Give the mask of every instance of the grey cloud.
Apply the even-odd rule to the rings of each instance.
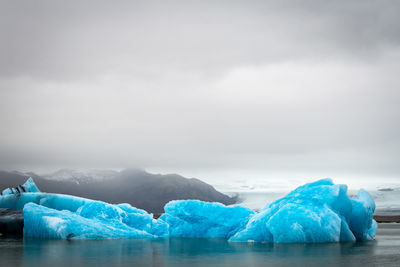
[[[73,2],[50,1],[28,2],[3,1],[1,11],[2,38],[0,75],[37,76],[47,79],[90,79],[94,76],[117,71],[140,76],[154,75],[155,70],[161,71],[166,68],[197,71],[213,73],[227,70],[233,66],[262,64],[299,58],[354,57],[365,59],[377,57],[385,47],[399,44],[399,26],[397,22],[397,12],[400,8],[397,1],[345,1],[326,3],[318,1],[254,1],[247,3],[240,1],[162,1],[158,2],[128,1],[118,1],[112,5],[103,1],[83,1],[78,4]]]
[[[218,170],[257,171],[266,175],[273,173],[300,173],[308,175],[368,175],[397,177],[400,172],[397,162],[400,140],[398,74],[400,54],[400,27],[397,18],[400,7],[398,1],[252,1],[248,2],[238,1],[117,1],[112,3],[100,1],[62,2],[56,1],[1,1],[0,6],[0,121],[2,128],[0,138],[0,168],[33,168],[82,167],[119,168],[131,166],[190,172]]]

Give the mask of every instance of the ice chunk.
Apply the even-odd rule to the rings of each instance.
[[[0,208],[17,209],[22,209],[28,203],[35,203],[47,207],[58,210],[68,210],[74,212],[79,208],[85,204],[94,201],[89,199],[67,195],[61,194],[44,193],[38,192],[40,193],[35,193],[11,194],[0,196]]]
[[[116,206],[117,206],[123,210],[129,213],[142,214],[148,214],[145,210],[134,207],[127,203],[122,203],[120,204],[116,204]]]
[[[154,238],[154,236],[144,231],[130,227],[116,220],[104,220],[96,218],[89,219],[67,210],[60,211],[42,206],[33,203],[29,203],[25,205],[23,212],[24,222],[24,236],[27,237],[43,238],[48,239],[68,239],[72,238],[85,239],[123,238]]]
[[[329,208],[325,206],[303,205],[299,205],[295,203],[289,203],[284,206],[267,221],[266,226],[272,234],[274,242],[281,243],[286,243],[323,242],[338,242],[340,237],[341,220],[339,216]]]
[[[29,192],[34,192],[32,193],[40,192],[40,191],[37,187],[32,178],[31,177],[22,185],[20,185],[14,188],[7,188],[3,190],[2,195],[11,195],[15,194],[18,195],[22,193]]]
[[[181,200],[177,201],[171,201],[164,206],[165,213],[159,218],[169,224],[170,236],[177,237],[221,237],[228,238],[243,228],[246,224],[250,216],[255,213],[251,210],[240,206],[232,207],[228,207],[219,203],[214,203],[204,202],[197,200]]]
[[[233,241],[242,242],[246,241],[259,242],[273,242],[273,237],[271,232],[266,226],[267,222],[270,217],[270,209],[263,209],[250,218],[244,230],[239,231],[233,236],[228,240]]]
[[[354,235],[350,229],[350,228],[347,222],[346,218],[342,217],[341,220],[340,240],[340,242],[352,242],[356,241],[356,239]],[[372,236],[375,236],[375,232],[374,235]]]
[[[160,237],[164,237],[168,236],[168,226],[165,222],[161,220],[157,220],[153,219],[153,215],[149,214],[145,211],[133,207],[128,204],[124,204],[114,205],[99,201],[93,201],[93,202],[86,204],[77,210],[77,214],[85,218],[91,219],[95,219],[106,223],[113,222],[119,224],[123,224],[127,226],[147,232],[152,235]]]
[[[164,222],[160,220],[154,220],[151,214],[128,213],[117,206],[98,201],[94,201],[84,205],[75,212],[64,210],[56,210],[32,203],[26,204],[23,210],[24,224],[24,235],[28,237],[60,239],[74,238],[85,239],[124,238],[150,238],[163,237],[168,235],[168,225]]]
[[[376,234],[378,226],[377,222],[374,220],[372,220],[371,226],[368,230],[368,240],[373,240]]]
[[[4,195],[9,195],[14,194],[14,192],[13,188],[7,188],[3,190],[1,194]]]
[[[99,201],[67,195],[37,192],[35,193],[28,192],[19,194],[7,194],[0,197],[0,208],[15,209],[13,210],[24,209],[24,221],[27,235],[32,236],[46,238],[67,238],[69,234],[64,231],[53,232],[55,228],[66,229],[71,233],[78,238],[112,238],[123,237],[125,232],[127,237],[135,237],[146,236],[151,238],[168,236],[168,224],[161,220],[155,220],[152,215],[143,210],[135,208],[128,204],[122,204],[114,205]],[[34,190],[34,182],[30,179],[25,183],[30,185],[30,189]],[[84,228],[74,227],[72,223],[81,223]],[[112,234],[106,230],[117,228],[116,233]],[[132,230],[145,232],[146,234],[141,234],[133,233]],[[37,206],[31,206],[34,202]]]
[[[244,230],[240,231],[230,238],[230,241],[249,241],[268,242],[287,243],[344,242],[359,240],[361,241],[373,239],[376,231],[376,224],[372,224],[372,216],[374,209],[373,201],[368,194],[362,190],[356,200],[351,201],[347,194],[347,187],[344,185],[336,185],[329,179],[325,179],[304,185],[291,192],[286,196],[272,203],[251,218],[247,224]],[[349,227],[349,222],[353,223]]]
[[[354,234],[357,240],[361,241],[372,240],[375,235],[377,226],[375,221],[373,219],[373,214],[375,209],[375,205],[374,201],[368,192],[362,189],[361,189],[358,194],[356,199],[352,200],[353,208],[350,220],[350,229]]]
[[[23,189],[25,189],[25,192],[30,192],[35,193],[40,192],[40,191],[36,185],[31,177],[22,185]]]
[[[81,216],[90,219],[94,219],[106,221],[111,221],[122,222],[123,218],[127,216],[126,212],[125,212],[120,208],[114,205],[109,204],[104,202],[97,201],[93,201],[84,205],[78,209],[76,213]]]

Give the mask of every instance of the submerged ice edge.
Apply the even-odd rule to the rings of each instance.
[[[25,184],[19,187],[23,190],[5,189],[0,199],[0,208],[23,209],[24,230],[24,237],[58,239],[150,238],[179,237],[214,237],[225,238],[233,242],[315,243],[320,242],[346,242],[373,240],[377,230],[377,225],[373,218],[375,204],[369,193],[361,189],[355,199],[349,199],[346,185],[335,184],[329,179],[324,179],[298,187],[290,193],[268,205],[258,212],[239,206],[230,207],[219,203],[212,203],[195,200],[173,200],[164,206],[165,213],[157,220],[151,214],[127,204],[112,204],[68,195],[45,193],[40,192],[30,177]]]

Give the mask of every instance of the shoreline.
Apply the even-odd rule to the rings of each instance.
[[[374,215],[374,217],[373,217],[377,223],[400,223],[400,215],[394,215],[390,216],[386,215]]]

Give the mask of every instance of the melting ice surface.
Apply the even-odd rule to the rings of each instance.
[[[4,190],[0,200],[0,208],[23,209],[24,225],[24,236],[39,238],[66,239],[74,238],[83,239],[130,238],[197,237],[221,237],[226,238],[233,242],[250,242],[300,243],[365,241],[374,239],[378,224],[372,218],[375,208],[375,203],[369,194],[364,190],[360,190],[356,198],[352,200],[347,196],[347,185],[336,185],[328,178],[304,185],[299,187],[284,197],[275,201],[256,213],[250,209],[238,206],[230,207],[217,203],[209,203],[196,200],[177,200],[167,203],[164,208],[165,212],[158,220],[153,219],[153,215],[127,204],[109,204],[104,202],[66,195],[45,193],[40,192],[31,178],[19,190],[11,189]]]
[[[360,190],[356,199],[352,200],[347,196],[347,185],[336,185],[329,179],[325,179],[301,186],[294,190],[284,197],[268,205],[258,213],[251,217],[244,229],[238,232],[229,239],[232,241],[245,241],[289,243],[339,242],[360,241],[373,240],[377,229],[377,225],[373,218],[373,213],[375,209],[375,203],[369,194],[365,190]]]

